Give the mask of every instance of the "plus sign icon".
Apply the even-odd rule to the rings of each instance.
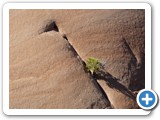
[[[140,91],[137,96],[137,102],[140,107],[145,110],[149,110],[155,107],[156,105],[158,100],[157,95],[153,90],[148,90],[144,89]]]

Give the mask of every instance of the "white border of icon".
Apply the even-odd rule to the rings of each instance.
[[[141,108],[145,110],[149,110],[153,109],[156,105],[158,100],[157,94],[152,90],[142,89],[144,90],[141,90],[138,94],[136,99],[138,104]],[[153,93],[155,97],[155,101],[153,105],[149,107],[146,107],[142,106],[140,102],[139,103],[139,98],[142,92],[144,92],[145,91],[149,91]]]
[[[9,9],[145,9],[145,88],[147,89],[151,89],[151,8],[149,4],[145,3],[8,3],[3,6],[3,112],[8,115],[146,115],[150,113],[150,111],[145,111],[141,109],[97,109],[99,110],[93,109],[9,109]]]

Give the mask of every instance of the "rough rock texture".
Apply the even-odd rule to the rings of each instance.
[[[94,57],[98,59],[103,63],[106,63],[104,67],[105,71],[109,72],[113,76],[119,79],[118,83],[125,87],[127,91],[132,90],[139,90],[144,88],[145,82],[145,73],[144,69],[145,65],[145,55],[144,14],[144,10],[10,10],[10,108],[87,108],[109,108],[110,102],[114,108],[136,108],[135,99],[132,99],[117,88],[108,87],[105,80],[98,80],[98,82],[110,100],[108,101],[103,92],[103,90],[99,89],[98,85],[95,85],[96,81],[93,82],[91,75],[85,71],[83,63],[89,57]]]
[[[128,88],[135,90],[144,88],[144,84],[145,80],[144,76],[145,52],[144,50],[145,36],[144,30],[145,24],[144,20],[145,18],[144,10],[94,10],[88,11],[84,13],[84,11],[73,11],[69,10],[67,11],[60,11],[59,14],[64,14],[62,18],[57,19],[57,24],[59,27],[61,32],[67,36],[71,43],[78,52],[84,61],[89,57],[93,57],[98,58],[102,62],[106,63],[105,70],[117,78],[121,80],[120,82]],[[72,16],[71,18],[70,13]]]
[[[10,108],[105,108],[108,104],[94,86],[89,75],[85,73],[83,65],[71,50],[69,45],[65,39],[58,33],[54,31],[45,32],[41,34],[36,34],[32,36],[33,31],[37,31],[40,25],[30,26],[30,24],[35,16],[32,17],[28,12],[23,12],[18,16],[13,16],[15,18],[10,17]],[[23,13],[28,13],[28,19],[20,15],[24,15]],[[34,21],[37,22],[39,18],[38,16]],[[13,11],[14,15],[17,11]],[[10,14],[12,15],[12,10]],[[22,19],[19,21],[20,17]],[[29,21],[29,23],[26,22]],[[25,35],[28,34],[28,36]]]
[[[127,91],[128,92],[124,91],[124,92],[119,91],[119,89],[112,88],[105,82],[107,81],[102,80],[98,80],[98,83],[101,85],[108,96],[110,101],[111,101],[112,104],[115,109],[123,109],[121,108],[126,109],[139,108],[137,103],[136,102],[135,97],[131,92]]]

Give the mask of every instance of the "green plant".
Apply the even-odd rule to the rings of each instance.
[[[86,62],[86,66],[87,70],[91,72],[92,74],[100,70],[101,66],[101,65],[100,61],[95,58],[91,57],[89,58],[88,58]]]

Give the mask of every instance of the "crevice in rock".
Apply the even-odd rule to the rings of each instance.
[[[49,22],[45,27],[43,32],[45,32],[54,31],[59,32],[59,30],[57,26],[55,21],[49,21]]]
[[[71,52],[72,50],[73,55],[76,56],[76,57],[83,66],[85,72],[88,73],[91,79],[91,81],[93,84],[97,89],[100,95],[103,99],[105,102],[106,106],[104,106],[104,110],[106,108],[111,109],[112,107],[110,102],[106,94],[103,89],[98,83],[96,79],[95,79],[91,73],[92,72],[88,72],[86,68],[86,64],[79,55],[78,53],[71,44],[68,39],[66,35],[67,34],[63,34],[63,36],[61,33],[62,36],[67,42],[69,46],[68,48]],[[55,21],[50,21],[45,27],[43,32],[45,32],[54,31],[59,32],[59,30],[58,26],[57,26]],[[91,106],[91,108],[94,108],[94,104],[99,104],[97,103],[93,103]]]
[[[107,95],[101,86],[98,84],[97,79],[92,76],[91,73],[90,74],[92,77],[92,81],[94,85],[98,90],[99,92],[100,90],[100,95],[104,98],[105,98],[106,101],[110,103],[106,103],[109,104],[106,106],[112,108],[111,103],[109,100]]]
[[[116,90],[117,91],[118,91],[124,94],[130,98],[134,100],[135,100],[135,95],[128,89],[124,86],[118,82],[120,80],[116,78],[109,73],[108,72],[100,71],[98,72],[95,74],[94,73],[94,78],[96,78],[98,80],[104,80],[109,87]]]
[[[128,43],[125,38],[123,38],[124,42],[124,44],[126,48],[132,57],[130,63],[128,65],[128,69],[131,70],[132,70],[130,81],[129,87],[128,88],[133,91],[137,91],[145,88],[145,83],[144,85],[145,81],[145,73],[144,75],[145,71],[145,63],[146,62],[138,63],[138,58],[137,60],[135,53],[134,55],[133,51]],[[142,60],[143,58],[145,62],[145,60],[145,55],[143,55]]]
[[[92,82],[99,92],[101,97],[102,96],[105,100],[107,105],[107,107],[113,108],[111,106],[111,104],[106,94],[103,89],[98,83],[97,81],[90,72],[88,72],[86,68],[86,64],[78,54],[76,50],[74,48],[70,43],[68,40],[67,36],[65,34],[61,36],[66,40],[67,40],[67,41],[69,45],[69,50],[73,52],[71,53],[74,53],[74,57],[75,55],[80,62],[81,63],[83,64],[83,69],[84,67],[85,72],[89,73],[91,78]]]
[[[62,35],[62,37],[68,41],[68,37],[67,39],[66,34]]]

